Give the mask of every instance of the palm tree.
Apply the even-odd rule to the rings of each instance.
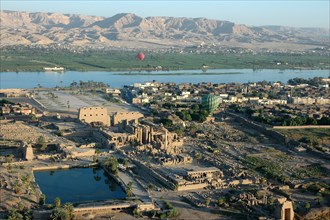
[[[19,194],[21,192],[21,188],[22,184],[21,185],[17,179],[14,183],[14,190],[16,194]]]
[[[75,216],[74,213],[74,207],[72,203],[65,203],[63,206],[63,207],[65,210],[67,215],[70,220],[73,220]]]
[[[53,220],[64,220],[68,219],[67,213],[66,213],[65,209],[64,209],[60,207],[55,207],[52,212],[50,216],[50,219]]]
[[[18,210],[14,209],[10,211],[8,216],[7,217],[8,220],[12,220],[23,219],[23,215],[18,212]]]
[[[44,205],[45,203],[46,198],[45,194],[41,194],[40,198],[39,199],[39,203],[40,205]]]
[[[127,185],[126,192],[127,190],[127,196],[129,197],[133,196],[132,187],[133,187],[133,183],[131,180]]]
[[[56,207],[60,207],[61,205],[61,201],[59,197],[56,197],[54,201],[55,208]]]
[[[210,198],[206,198],[205,201],[205,205],[208,207],[211,201],[211,199]]]
[[[105,167],[109,170],[114,174],[117,175],[118,173],[118,161],[116,157],[112,156],[113,157],[108,157],[104,162],[104,167]]]

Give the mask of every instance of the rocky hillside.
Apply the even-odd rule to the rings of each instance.
[[[40,44],[45,45],[49,44],[89,46],[94,45],[106,46],[143,47],[152,47],[185,46],[198,45],[202,43],[213,45],[268,48],[273,47],[293,45],[296,47],[329,45],[329,30],[325,29],[311,28],[295,28],[276,26],[251,27],[227,21],[214,20],[203,18],[150,17],[144,18],[131,13],[122,14],[118,14],[109,18],[83,15],[73,15],[54,13],[35,13],[8,11],[0,11],[1,36],[0,40],[1,46],[22,44],[23,45]]]

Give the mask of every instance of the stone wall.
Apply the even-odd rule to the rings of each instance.
[[[171,182],[167,179],[161,175],[159,174],[155,171],[142,163],[140,161],[130,158],[137,167],[142,169],[146,171],[153,177],[165,186],[173,190],[177,187]]]
[[[210,184],[206,183],[200,183],[196,184],[192,184],[184,185],[180,185],[177,187],[177,191],[181,191],[190,190],[202,189],[208,186]]]
[[[316,129],[330,128],[330,125],[305,125],[303,126],[274,126],[271,128],[276,129],[303,129],[318,128]]]
[[[102,122],[104,125],[109,126],[110,126],[110,118],[108,114],[107,109],[104,107],[85,107],[79,109],[79,120],[87,123],[98,122]]]
[[[144,117],[144,115],[138,112],[116,112],[115,114],[111,116],[111,125],[114,126],[119,124],[125,120],[130,121],[135,120],[137,123],[137,120]]]

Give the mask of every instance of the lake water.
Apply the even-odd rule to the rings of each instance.
[[[60,198],[62,203],[70,202],[74,203],[86,201],[107,200],[114,199],[121,199],[126,197],[125,193],[119,185],[112,179],[105,174],[103,169],[99,168],[75,168],[71,169],[60,170],[44,171],[35,171],[34,174],[36,180],[41,190],[46,196],[46,204],[53,204],[56,197]]]
[[[74,81],[79,82],[80,80],[85,81],[91,80],[96,81],[101,81],[112,86],[110,87],[120,88],[125,85],[130,85],[136,82],[143,82],[155,80],[159,82],[192,83],[206,82],[219,83],[223,83],[236,82],[241,83],[263,81],[280,81],[286,83],[289,79],[297,77],[303,78],[324,77],[329,77],[329,70],[287,70],[269,69],[254,71],[251,69],[211,69],[203,74],[201,70],[187,70],[163,72],[153,72],[149,73],[145,72],[78,72],[70,71],[62,73],[40,72],[24,72],[20,73],[10,72],[0,72],[0,88],[33,88],[38,86],[39,83],[42,87],[68,86]]]

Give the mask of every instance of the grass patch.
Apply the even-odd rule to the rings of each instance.
[[[313,139],[317,140],[322,144],[326,144],[330,143],[330,135],[329,137],[330,132],[330,128],[311,128],[307,129],[277,129],[275,130],[285,135],[298,141],[304,138]]]
[[[277,181],[286,182],[289,178],[284,174],[284,170],[278,165],[280,164],[271,161],[252,156],[246,156],[243,160],[244,163],[250,168],[258,172],[268,179],[279,180]]]
[[[293,172],[294,177],[302,179],[307,177],[318,178],[327,177],[329,172],[328,172],[327,168],[324,167],[319,164],[313,164],[300,168],[296,169],[294,173]]]

